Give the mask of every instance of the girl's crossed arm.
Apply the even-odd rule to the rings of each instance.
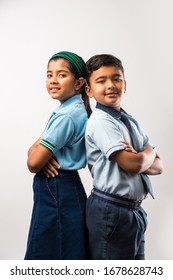
[[[60,168],[59,164],[54,159],[52,156],[52,152],[48,149],[41,145],[40,144],[41,138],[39,138],[30,148],[28,151],[28,157],[27,164],[30,171],[30,172],[35,173],[39,172],[42,168],[43,170],[43,171],[47,177],[58,175],[58,172],[56,168]]]

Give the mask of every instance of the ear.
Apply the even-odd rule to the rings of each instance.
[[[78,91],[81,89],[85,82],[85,79],[81,77],[77,80],[76,81],[75,86],[75,90]]]
[[[92,98],[93,96],[91,90],[91,89],[87,84],[85,87],[85,91],[88,97]]]
[[[126,93],[126,80],[124,80],[124,93]]]

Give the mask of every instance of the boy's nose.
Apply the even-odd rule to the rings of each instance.
[[[115,84],[111,81],[108,81],[107,86],[108,89],[112,89],[115,88]]]

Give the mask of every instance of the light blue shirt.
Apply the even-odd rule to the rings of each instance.
[[[131,142],[130,136],[126,126],[124,124],[120,119],[120,115],[118,115],[118,111],[115,111],[115,117],[111,116],[108,112],[95,108],[87,123],[85,136],[88,166],[90,171],[93,178],[93,186],[98,189],[102,191],[117,195],[126,198],[136,200],[140,200],[145,197],[145,193],[142,181],[140,175],[124,171],[116,162],[110,159],[111,154],[117,151],[125,149],[122,141],[127,140],[130,144]],[[153,147],[149,142],[149,138],[137,127],[135,122],[130,121],[136,131],[139,141],[141,148],[145,146],[149,146]]]
[[[60,165],[60,168],[66,170],[77,170],[86,167],[86,155],[84,135],[85,133],[86,122],[88,117],[80,94],[72,97],[59,106],[54,112],[41,136],[41,140],[40,144],[52,151],[53,155]]]

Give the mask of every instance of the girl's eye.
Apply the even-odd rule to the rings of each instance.
[[[59,74],[59,77],[63,78],[64,77],[67,75],[63,74]]]
[[[104,80],[98,80],[97,83],[103,84],[104,82]]]
[[[47,78],[51,78],[53,76],[51,74],[47,74]]]

